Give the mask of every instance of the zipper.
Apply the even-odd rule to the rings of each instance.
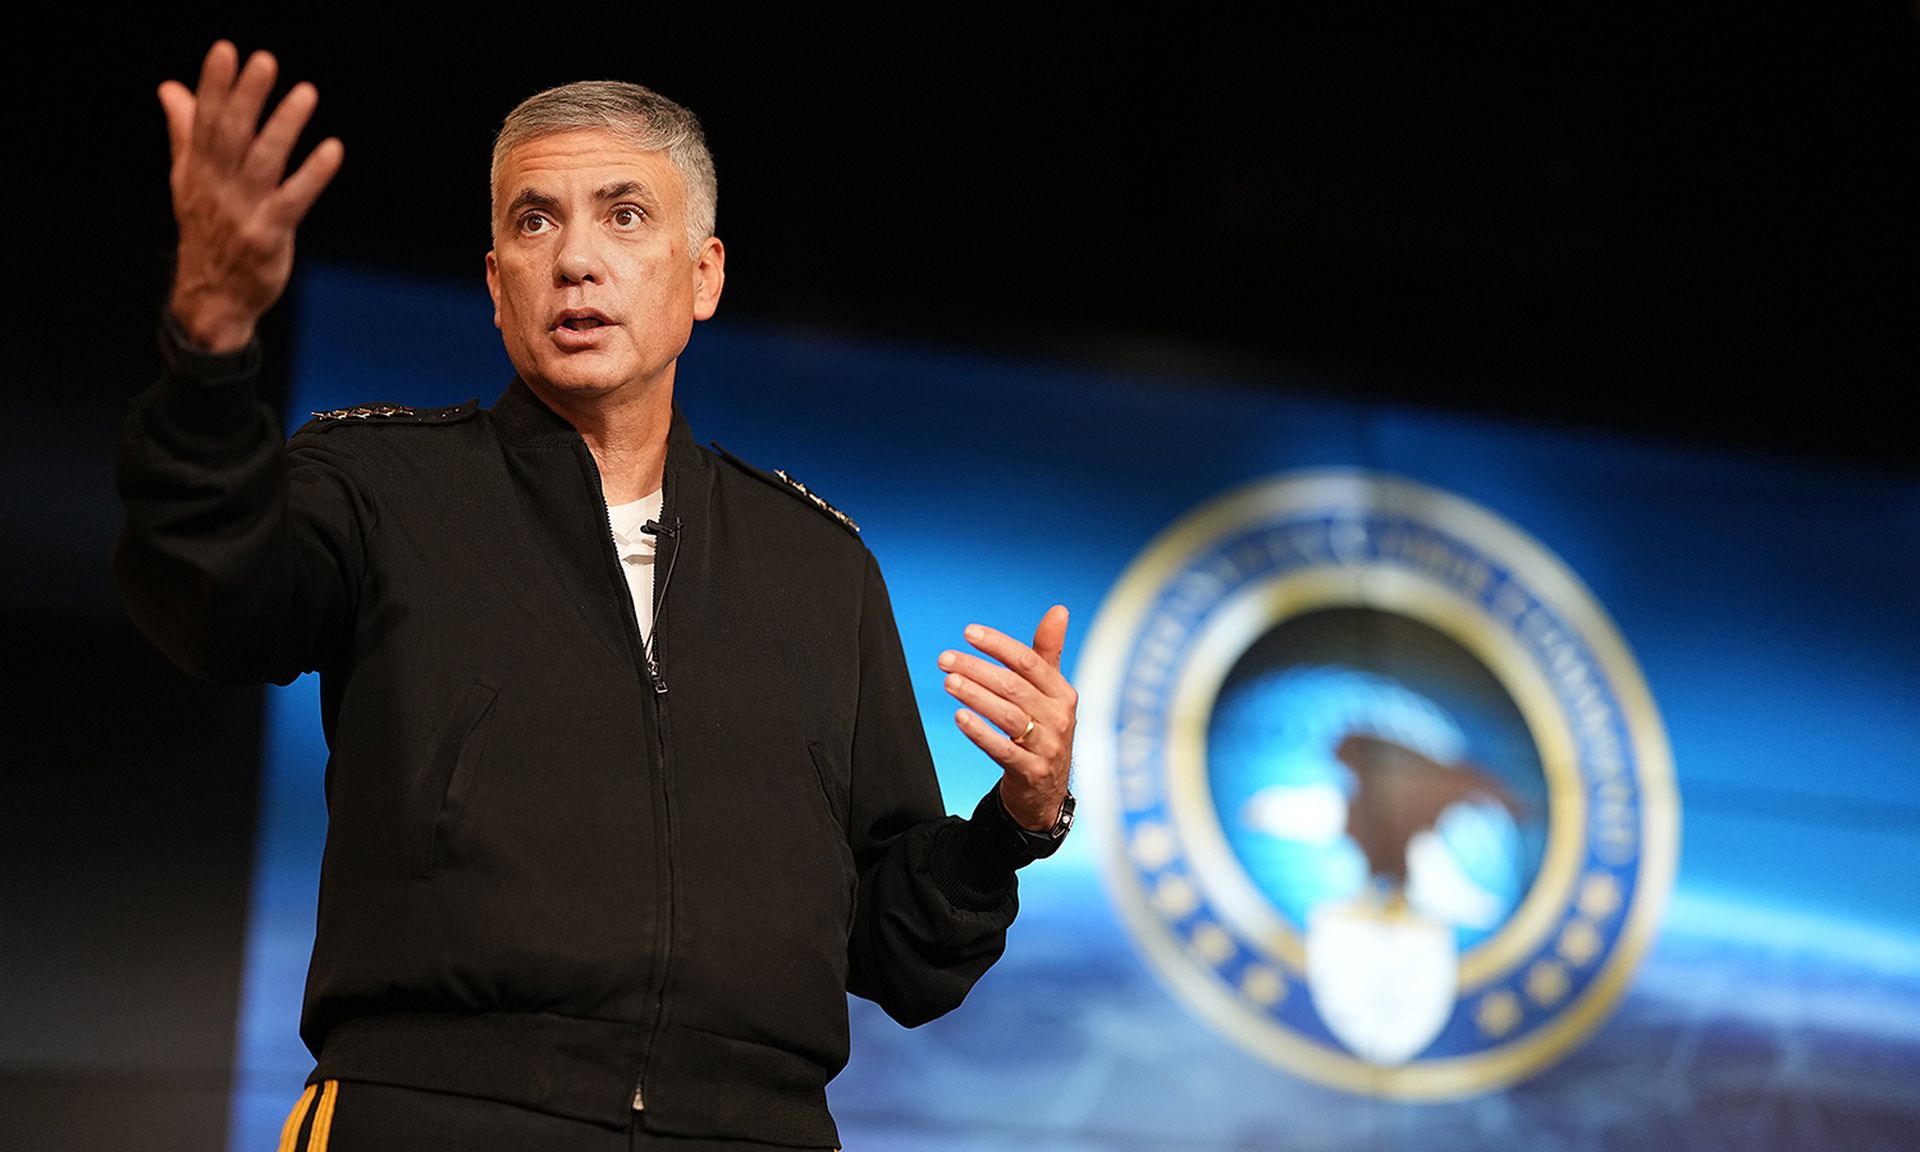
[[[658,767],[666,898],[660,903],[663,927],[652,991],[653,1017],[631,1099],[631,1111],[645,1111],[644,1087],[657,1035],[663,1021],[665,988],[672,954],[674,871],[669,781],[670,761],[666,700],[668,688],[660,666],[659,632],[679,545],[680,518],[666,522],[668,487],[663,469],[661,519],[655,523],[655,570],[659,571],[659,549],[670,542],[666,571],[654,596],[653,626],[648,635],[639,636],[636,618],[633,637],[639,641],[639,670],[651,690]],[[583,440],[580,447],[586,457],[602,509],[605,530],[605,554],[613,558],[612,576],[622,602],[631,605],[631,596],[613,540],[611,516],[597,466]]]
[[[676,520],[667,572],[656,600],[654,626],[649,637],[644,659],[654,690],[652,694],[659,765],[659,799],[662,815],[666,897],[663,903],[663,929],[653,992],[653,1026],[648,1035],[633,1098],[633,1111],[644,1111],[643,1090],[657,1036],[664,1022],[664,997],[672,957],[674,933],[673,915],[676,881],[674,865],[673,826],[669,785],[671,777],[670,735],[666,682],[660,672],[661,653],[658,641],[667,588],[679,546]],[[663,479],[663,517],[665,500]]]

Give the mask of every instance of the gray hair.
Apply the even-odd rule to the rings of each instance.
[[[610,130],[641,150],[665,151],[685,187],[688,251],[695,258],[703,241],[714,233],[717,204],[717,177],[702,127],[693,112],[638,84],[616,81],[583,81],[549,89],[524,100],[507,115],[493,145],[490,179],[490,214],[497,228],[499,180],[506,156],[515,148],[533,140],[570,131],[598,129]]]

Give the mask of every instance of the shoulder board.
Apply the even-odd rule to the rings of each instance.
[[[858,525],[847,515],[784,470],[776,470],[770,473],[761,470],[727,451],[718,442],[709,442],[714,451],[730,464],[808,504],[857,536],[860,530]]]
[[[311,419],[307,427],[319,432],[346,425],[439,425],[462,422],[478,413],[478,400],[470,400],[458,405],[420,408],[386,403],[368,404],[310,413]]]

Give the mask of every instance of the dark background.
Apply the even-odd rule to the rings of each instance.
[[[8,339],[0,605],[11,647],[0,852],[0,1148],[217,1148],[225,1119],[258,762],[258,692],[197,685],[163,665],[127,625],[105,567],[119,513],[111,490],[112,434],[125,398],[156,370],[150,335],[172,246],[164,132],[153,88],[167,76],[190,80],[214,36],[277,51],[285,78],[315,80],[323,99],[310,139],[343,137],[347,164],[301,233],[301,256],[481,284],[490,133],[516,100],[553,83],[607,75],[646,82],[701,113],[720,168],[730,321],[826,328],[867,337],[1477,412],[1869,470],[1915,471],[1905,406],[1920,346],[1920,7],[1910,4],[1650,8],[1405,4],[1248,20],[1162,10],[1064,23],[951,7],[856,23],[788,10],[686,17],[640,7],[483,12],[454,25],[381,9],[114,21],[94,8],[42,13],[10,25],[6,78]],[[270,360],[284,364],[294,297],[268,325]]]

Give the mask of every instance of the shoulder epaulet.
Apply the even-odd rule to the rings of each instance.
[[[458,405],[442,407],[416,407],[384,403],[367,404],[310,413],[311,420],[305,427],[317,432],[348,425],[437,425],[457,423],[473,417],[479,411],[477,398]]]
[[[859,526],[847,515],[784,470],[764,471],[750,464],[729,452],[718,443],[709,441],[710,446],[724,460],[752,476],[806,503],[857,536],[860,531]]]

